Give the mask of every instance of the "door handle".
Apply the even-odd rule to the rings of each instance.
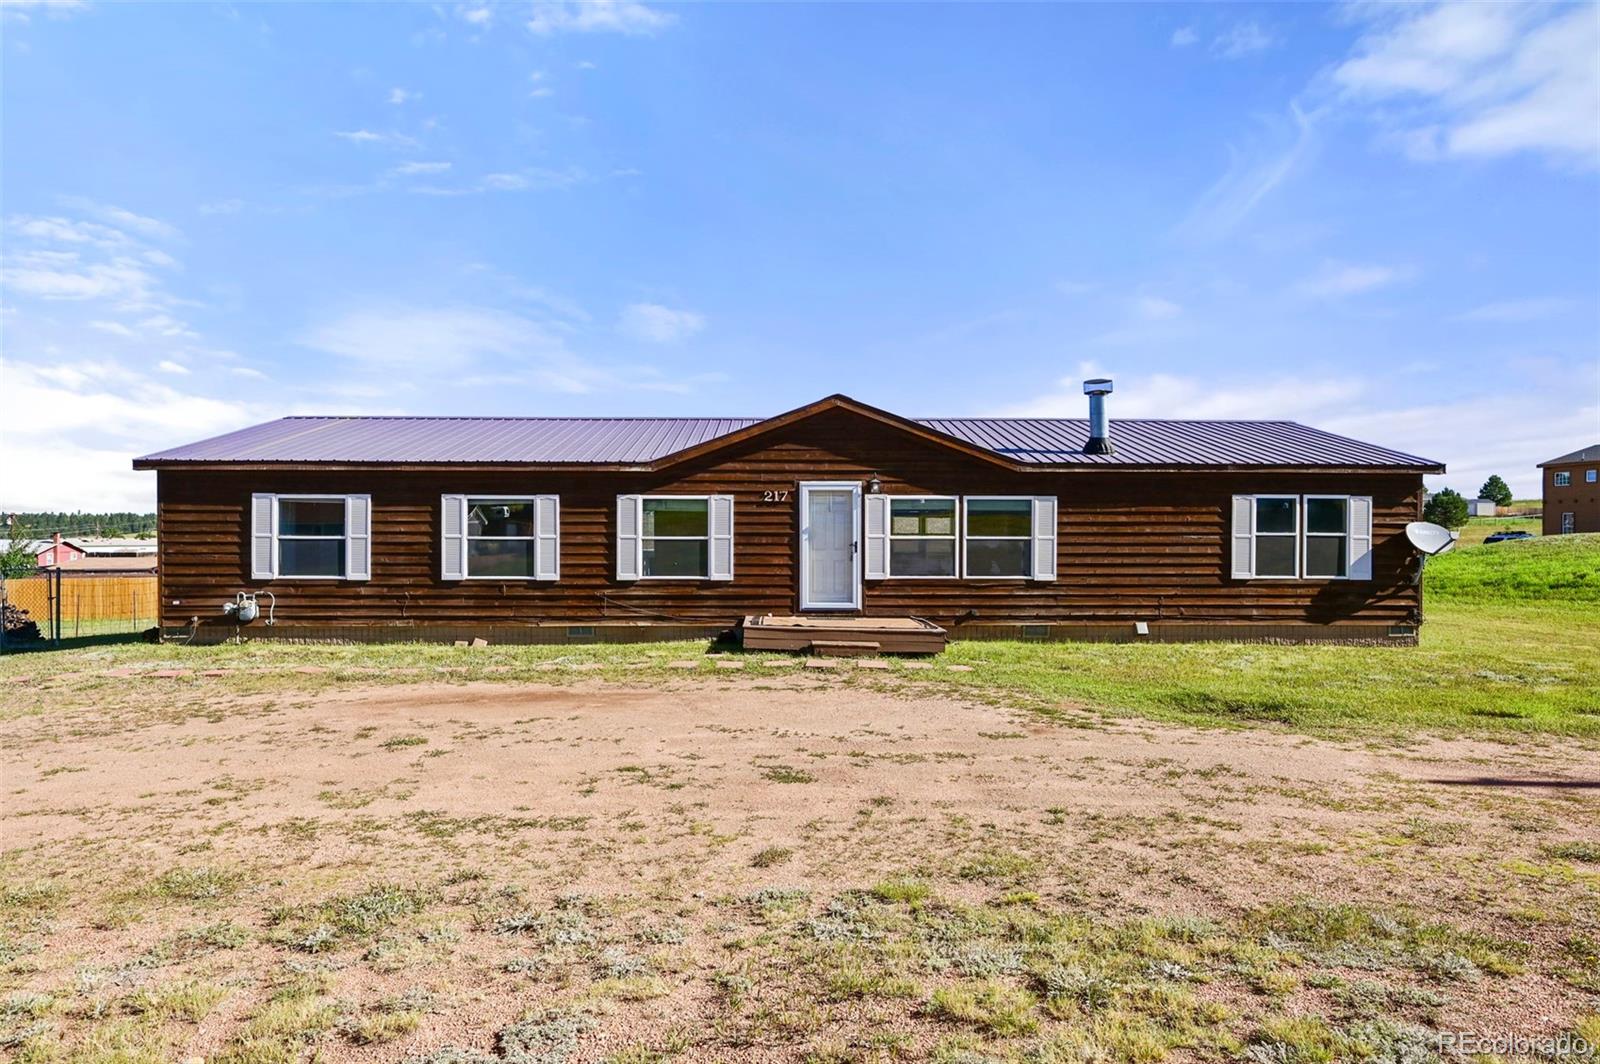
[[[851,547],[852,551],[852,554],[858,553],[859,549],[859,541],[852,541]]]

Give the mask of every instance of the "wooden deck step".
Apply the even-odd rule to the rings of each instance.
[[[842,640],[811,640],[808,648],[813,654],[826,657],[866,657],[878,655],[881,645],[877,642]]]
[[[819,654],[818,643],[862,645],[859,653],[910,654],[934,654],[944,649],[947,636],[945,629],[923,619],[911,617],[879,617],[823,615],[774,615],[746,616],[739,632],[743,645],[748,650],[812,651]]]

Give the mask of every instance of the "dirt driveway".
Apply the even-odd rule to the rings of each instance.
[[[166,1052],[267,1061],[265,1045],[337,1059],[447,1060],[445,1044],[492,1059],[804,1058],[1017,1050],[1053,1039],[1109,1037],[1091,1005],[1059,1006],[1034,954],[1001,924],[973,934],[1006,954],[989,966],[926,952],[924,913],[1026,910],[1096,928],[1205,919],[1226,942],[1276,944],[1285,978],[1199,979],[1188,993],[1222,1011],[1210,1022],[1118,1010],[1187,1034],[1164,1049],[1182,1055],[1270,1035],[1273,1016],[1312,1013],[1342,1031],[1361,967],[1261,936],[1260,921],[1354,904],[1375,921],[1441,922],[1508,959],[1503,973],[1481,958],[1461,978],[1428,975],[1424,933],[1385,942],[1412,993],[1365,1012],[1419,1029],[1558,1031],[1594,1006],[1578,939],[1594,935],[1600,890],[1588,854],[1600,852],[1600,769],[1558,749],[1454,741],[1367,750],[1261,731],[1203,732],[1135,722],[1072,727],[1003,708],[834,687],[795,676],[661,692],[598,686],[418,685],[248,699],[189,686],[181,713],[144,686],[95,709],[0,724],[12,990],[50,1000],[24,1012],[29,1037],[72,1047],[114,1022]],[[216,988],[206,1009],[165,1009],[129,1001],[181,983]],[[845,962],[903,982],[843,995],[834,984]],[[1198,936],[1181,968],[1244,963]],[[284,1034],[268,1014],[284,999],[304,1003],[304,1027]],[[1027,1022],[996,1023],[999,991],[1028,997]],[[975,995],[976,1011],[939,1003],[955,991]]]

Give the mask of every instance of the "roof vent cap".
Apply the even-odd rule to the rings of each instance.
[[[1107,455],[1115,453],[1110,434],[1105,397],[1113,392],[1113,381],[1106,378],[1095,378],[1083,381],[1083,391],[1089,398],[1090,433],[1084,448],[1086,454]]]

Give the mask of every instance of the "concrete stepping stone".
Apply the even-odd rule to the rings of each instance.
[[[945,670],[953,672],[970,672],[974,671],[973,666],[959,665],[947,665]]]
[[[926,662],[906,662],[902,664],[904,669],[921,671],[926,670],[930,670],[935,666]]]
[[[745,666],[745,662],[737,660],[722,659],[714,662],[717,669],[743,670]]]
[[[889,670],[891,666],[889,662],[883,659],[858,659],[855,666],[860,669],[877,670]]]
[[[675,669],[686,670],[698,669],[700,661],[690,660],[676,660],[668,663],[668,667]]]
[[[761,666],[771,668],[794,667],[798,667],[801,663],[800,659],[790,658],[774,658],[770,659],[765,659],[760,662]]]
[[[151,677],[156,678],[170,679],[187,677],[192,675],[194,671],[187,669],[163,669],[154,671],[147,674]]]
[[[810,669],[836,669],[842,667],[844,661],[840,659],[812,658],[808,658],[805,662],[805,668]]]

